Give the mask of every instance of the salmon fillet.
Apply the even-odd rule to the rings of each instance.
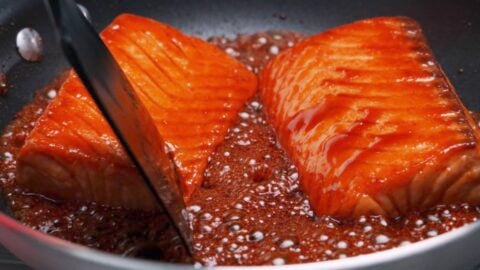
[[[118,16],[100,35],[126,75],[150,114],[174,161],[180,180],[185,202],[202,180],[208,156],[221,141],[243,105],[256,91],[257,77],[238,62],[216,47],[199,39],[185,35],[170,26],[142,17],[126,14]],[[155,207],[155,201],[142,181],[141,177],[121,146],[77,76],[72,71],[60,90],[56,99],[51,102],[27,139],[18,156],[18,181],[33,191],[57,199],[73,199],[83,201],[92,201],[108,205],[142,209],[151,209]]]
[[[267,115],[276,130],[282,145],[299,168],[301,185],[316,213],[341,217],[353,217],[369,214],[378,214],[391,217],[399,216],[409,211],[425,209],[441,203],[480,202],[480,164],[478,140],[480,136],[476,124],[458,98],[453,87],[434,58],[418,24],[413,20],[402,17],[385,17],[364,20],[332,29],[307,39],[280,54],[266,66],[260,77],[260,90]]]

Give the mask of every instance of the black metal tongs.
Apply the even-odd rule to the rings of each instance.
[[[79,9],[73,0],[44,0],[55,24],[65,56],[68,60],[86,87],[128,154],[142,175],[145,183],[160,205],[165,209],[190,253],[192,252],[190,223],[187,216],[178,181],[175,177],[173,161],[166,153],[163,141],[157,130],[151,117],[133,90],[132,86],[95,30]]]

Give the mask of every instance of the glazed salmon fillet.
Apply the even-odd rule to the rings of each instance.
[[[255,93],[258,79],[240,63],[216,47],[199,39],[185,35],[170,26],[142,17],[126,14],[118,16],[100,35],[128,78],[134,89],[152,117],[158,130],[164,141],[168,153],[173,159],[186,202],[196,187],[201,183],[208,156],[221,141],[243,105]],[[108,205],[137,209],[155,209],[155,201],[137,171],[77,76],[72,71],[59,91],[58,96],[50,103],[27,139],[18,156],[18,181],[30,190],[53,198],[95,202]]]
[[[382,17],[359,21],[332,29],[307,39],[280,54],[266,66],[260,77],[260,90],[269,120],[275,128],[281,144],[299,168],[301,185],[317,215],[331,215],[345,218],[373,214],[395,217],[410,211],[421,210],[440,204],[468,202],[476,204],[480,202],[480,181],[479,132],[476,124],[457,96],[453,87],[434,58],[418,24],[413,20],[402,17]]]

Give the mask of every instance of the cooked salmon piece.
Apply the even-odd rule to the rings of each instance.
[[[257,89],[257,78],[240,63],[216,47],[197,38],[188,36],[169,26],[147,18],[125,14],[116,18],[100,35],[133,86],[134,90],[150,113],[176,167],[185,201],[189,199],[196,186],[201,183],[208,156],[223,139],[229,127],[236,118],[239,110]],[[155,209],[155,202],[137,171],[77,76],[72,71],[60,90],[56,99],[51,102],[27,139],[18,156],[18,181],[32,191],[57,199],[74,199],[80,201],[90,201],[115,206],[137,209]]]
[[[411,19],[402,17],[381,17],[360,21],[335,28],[309,38],[280,54],[267,65],[260,77],[260,90],[267,115],[277,132],[280,142],[299,169],[301,185],[317,215],[330,215],[347,218],[373,214],[396,217],[410,211],[426,209],[435,205],[466,202],[480,203],[480,182],[479,131],[474,121],[457,96],[453,87],[436,61],[418,24]]]

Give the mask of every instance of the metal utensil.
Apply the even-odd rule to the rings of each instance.
[[[187,217],[184,204],[175,172],[175,166],[168,154],[163,141],[157,130],[151,117],[134,91],[128,80],[95,30],[81,12],[73,0],[44,0],[47,6],[55,24],[64,53],[72,66],[88,90],[127,152],[129,156],[141,173],[146,185],[153,193],[157,201],[166,211],[188,249],[191,253],[191,229]]]

